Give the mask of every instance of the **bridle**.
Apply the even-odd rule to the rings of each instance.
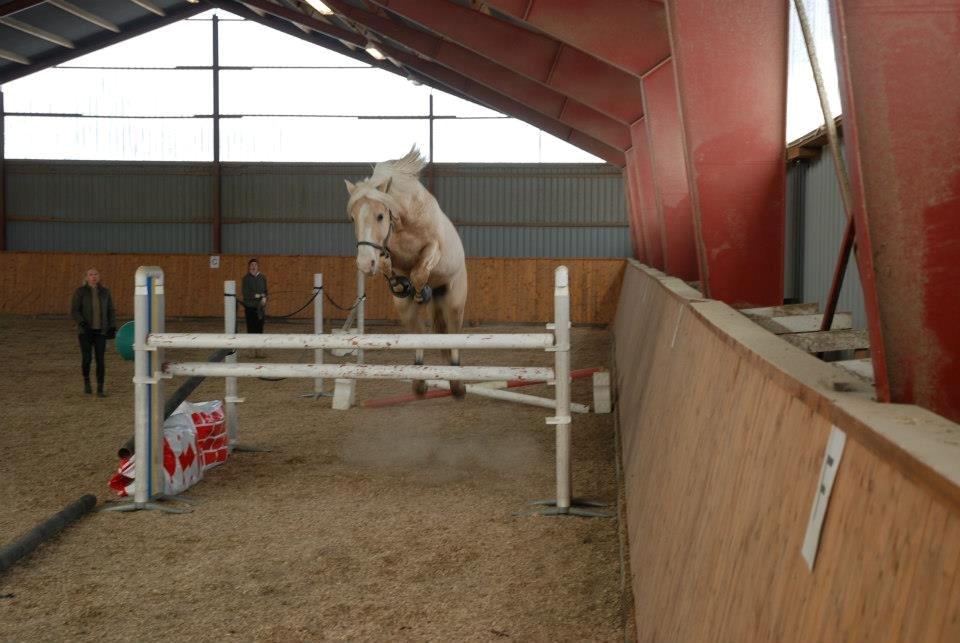
[[[394,228],[391,213],[388,211],[387,215],[391,217],[388,232],[381,246],[380,245],[367,241],[357,241],[357,247],[364,246],[372,247],[380,252],[380,256],[389,259],[392,257],[387,244]]]

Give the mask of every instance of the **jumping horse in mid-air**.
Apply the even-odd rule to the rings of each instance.
[[[422,333],[425,327],[422,311],[431,309],[434,333],[457,333],[461,331],[468,286],[464,249],[458,233],[433,196],[419,181],[419,174],[426,164],[415,145],[403,158],[377,163],[371,176],[354,184],[345,180],[349,196],[347,208],[350,217],[354,222],[357,241],[357,261],[359,269],[368,276],[382,273],[387,279],[402,322],[411,332]],[[449,383],[454,396],[463,397],[466,391],[463,382],[454,381]],[[459,350],[441,351],[450,364],[459,365]],[[413,383],[414,392],[420,395],[426,392],[426,382],[418,380]],[[417,349],[415,364],[423,364],[423,349]]]

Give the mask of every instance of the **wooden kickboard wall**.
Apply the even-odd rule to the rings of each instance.
[[[248,256],[221,256],[219,269],[210,268],[208,255],[85,254],[0,252],[0,313],[30,315],[67,314],[72,291],[81,284],[86,268],[98,267],[104,284],[110,289],[120,318],[132,317],[133,274],[140,265],[158,265],[166,271],[167,315],[190,317],[223,317],[223,280],[234,279],[239,283],[245,273]],[[492,322],[518,323],[547,322],[553,319],[553,269],[558,265],[568,265],[571,282],[571,312],[574,323],[609,324],[614,317],[625,261],[614,259],[546,259],[472,258],[467,260],[470,284],[466,320],[471,323]],[[261,269],[267,277],[270,291],[269,316],[290,313],[305,303],[311,296],[313,273],[323,273],[326,292],[340,305],[349,306],[356,294],[356,265],[354,257],[318,256],[261,256]],[[382,277],[367,278],[366,318],[373,320],[396,319],[392,298]],[[324,312],[327,319],[343,319],[346,315],[325,301]],[[295,317],[312,318],[311,305]]]
[[[876,404],[862,381],[850,393],[835,393],[832,384],[846,375],[783,341],[720,302],[704,300],[684,283],[632,262],[626,268],[615,325],[617,402],[624,465],[632,583],[639,641],[960,641],[960,427],[917,407]],[[816,564],[811,573],[800,553],[831,424],[848,434],[824,524]]]

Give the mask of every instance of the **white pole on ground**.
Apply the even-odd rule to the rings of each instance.
[[[313,285],[315,294],[313,307],[314,317],[314,335],[322,335],[324,331],[323,308],[323,277],[321,273],[315,273],[313,276]],[[314,378],[314,394],[319,396],[323,391],[324,378]],[[319,364],[323,364],[324,360],[323,351],[321,347],[314,350],[314,363]]]
[[[364,273],[358,270],[357,273],[357,333],[362,336],[365,331],[365,277]],[[364,353],[362,349],[357,349],[357,364],[364,364]]]
[[[556,405],[555,399],[553,399],[486,386],[482,384],[467,384],[466,389],[468,394],[477,396],[529,405],[544,408],[554,409]],[[449,382],[441,380],[427,380],[428,387],[440,390],[450,390]],[[590,412],[590,407],[584,404],[570,403],[571,411],[585,414]]]
[[[238,382],[236,377],[226,377],[225,382],[225,411],[227,426],[229,448],[232,449],[238,440],[238,414],[236,405],[238,400]],[[224,321],[225,333],[233,335],[237,332],[236,326],[237,320],[236,282],[228,279],[224,284]],[[237,364],[237,353],[233,352],[224,359],[226,364]]]
[[[571,481],[570,458],[571,443],[570,376],[570,300],[567,268],[559,265],[555,270],[555,345],[554,349],[555,361],[555,378],[556,414],[552,421],[556,426],[556,483],[557,487],[556,506],[559,511],[569,510],[571,503]]]

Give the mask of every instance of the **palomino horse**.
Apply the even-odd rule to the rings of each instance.
[[[357,262],[360,270],[367,275],[375,275],[379,270],[388,279],[401,320],[409,331],[424,333],[423,309],[431,307],[434,333],[457,333],[461,331],[468,285],[464,251],[458,233],[433,196],[418,180],[419,174],[426,164],[415,145],[403,158],[378,163],[370,177],[354,184],[347,180],[346,185],[350,195],[347,207],[349,215],[355,224],[357,243]],[[459,365],[459,350],[443,350],[443,356],[453,365]],[[463,382],[450,382],[454,396],[462,397],[466,391]],[[413,384],[414,392],[420,395],[426,392],[426,382],[417,380]],[[417,350],[415,364],[423,364],[423,350]]]

